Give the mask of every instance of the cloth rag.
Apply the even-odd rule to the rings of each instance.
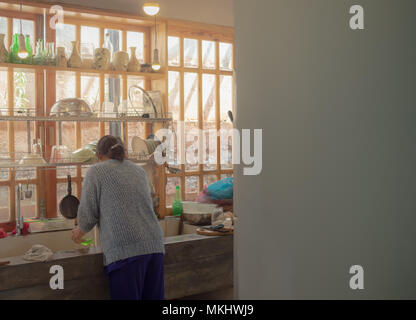
[[[50,249],[45,246],[41,245],[34,245],[23,255],[23,259],[29,261],[36,261],[43,262],[47,261],[52,257],[53,253]]]

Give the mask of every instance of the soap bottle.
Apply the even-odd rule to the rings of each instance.
[[[181,216],[181,215],[183,211],[182,201],[181,194],[180,186],[178,186],[176,187],[175,196],[172,205],[172,211],[173,215],[178,217]]]

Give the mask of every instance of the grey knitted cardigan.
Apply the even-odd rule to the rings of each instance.
[[[104,256],[104,265],[108,265],[114,262],[136,256],[157,253],[164,253],[163,234],[154,211],[149,189],[149,185],[144,169],[130,161],[107,160],[94,165],[88,170],[83,182],[82,194],[78,211],[78,226],[85,233],[91,231],[96,224],[98,226],[101,246]]]

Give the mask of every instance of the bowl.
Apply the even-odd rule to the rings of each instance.
[[[91,117],[93,114],[90,107],[84,100],[76,98],[69,98],[60,100],[53,105],[50,112],[50,116],[65,117],[65,116],[86,117]]]
[[[207,214],[195,213],[182,213],[183,219],[183,221],[188,223],[192,225],[198,226],[202,226],[211,225],[211,213]]]
[[[213,204],[207,204],[203,203],[191,202],[184,201],[182,204],[183,208],[183,212],[182,215],[183,221],[188,222],[189,224],[198,226],[211,225],[211,217],[213,212],[217,205]]]

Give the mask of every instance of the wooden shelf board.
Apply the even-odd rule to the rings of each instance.
[[[160,72],[156,73],[134,72],[126,72],[110,70],[83,69],[81,68],[66,68],[51,66],[32,65],[26,64],[0,63],[0,68],[11,68],[23,70],[30,72],[41,72],[45,71],[58,72],[78,72],[84,74],[95,74],[98,76],[102,74],[107,75],[111,77],[118,77],[129,76],[138,77],[149,80],[161,80],[166,79],[166,73],[162,73]]]

